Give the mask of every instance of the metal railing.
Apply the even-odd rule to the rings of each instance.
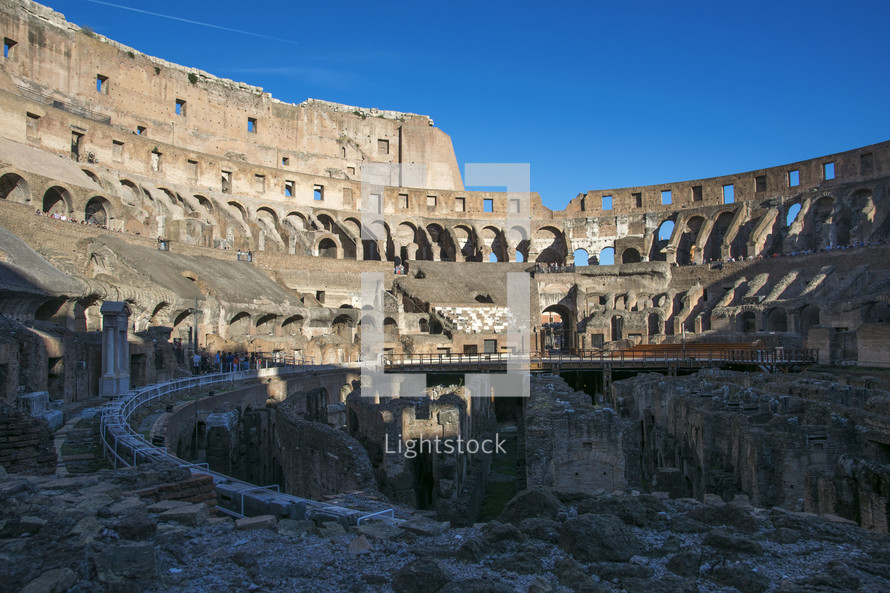
[[[531,369],[573,366],[578,367],[602,367],[609,365],[614,367],[709,366],[724,364],[777,365],[814,364],[818,358],[818,349],[752,349],[718,348],[712,349],[694,348],[684,349],[679,346],[675,349],[634,350],[607,351],[599,350],[534,351],[524,356],[505,352],[487,353],[388,354],[382,358],[385,369],[400,370],[435,367],[440,368],[469,368],[488,367],[495,368],[506,367],[508,362],[527,360]]]

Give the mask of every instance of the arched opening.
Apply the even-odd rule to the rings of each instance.
[[[282,323],[281,329],[284,334],[292,335],[292,336],[301,334],[304,321],[304,317],[300,315],[294,315],[286,318]]]
[[[441,261],[455,261],[455,248],[450,236],[445,232],[444,228],[437,224],[429,224],[426,228],[433,245],[437,246],[439,250],[439,257]]]
[[[818,326],[820,322],[820,308],[814,305],[809,305],[800,311],[800,333],[802,338],[807,338],[810,328],[814,326]]]
[[[868,306],[863,318],[863,323],[890,323],[890,303],[883,301],[878,301]]]
[[[250,317],[248,313],[243,311],[238,313],[229,320],[228,327],[229,335],[248,334],[250,326]]]
[[[701,228],[705,221],[703,217],[699,216],[694,216],[687,221],[685,229],[680,238],[677,248],[677,263],[680,265],[688,265],[697,261],[697,256],[695,244]]]
[[[397,324],[395,320],[390,317],[384,318],[384,336],[397,336],[399,333],[399,329]]]
[[[60,311],[67,301],[66,297],[59,297],[51,300],[47,301],[40,306],[35,313],[35,319],[39,321],[50,321],[59,314]]]
[[[488,257],[488,262],[491,263],[496,263],[498,262],[498,258],[497,257],[494,253],[490,253]]]
[[[51,216],[66,217],[70,215],[72,199],[70,192],[62,187],[54,186],[46,190],[43,198],[42,211],[46,214]]]
[[[264,334],[273,335],[276,324],[277,315],[273,314],[266,314],[257,319],[256,324],[256,329],[258,334]]]
[[[85,207],[84,217],[84,221],[88,224],[101,227],[106,227],[109,222],[109,214],[107,209],[108,201],[101,197],[97,196],[89,200]]]
[[[641,254],[637,249],[633,248],[626,248],[622,253],[622,263],[624,264],[637,263],[641,262]]]
[[[30,202],[31,198],[31,190],[27,181],[20,176],[14,173],[5,173],[0,179],[0,199],[6,199],[18,203],[24,204]]]
[[[704,261],[712,261],[722,259],[722,247],[734,217],[733,212],[723,212],[716,219],[705,246]]]
[[[320,257],[336,259],[337,257],[337,247],[335,242],[330,238],[324,238],[319,242],[318,247],[318,254]]]
[[[576,249],[573,254],[573,262],[576,268],[577,267],[589,266],[589,256],[588,252],[584,249]]]
[[[739,330],[745,333],[756,333],[756,314],[752,311],[744,311],[739,318]]]
[[[850,203],[850,240],[856,242],[864,242],[869,240],[873,233],[873,224],[876,211],[871,190],[863,189],[855,192],[851,198]]]
[[[784,309],[777,307],[768,311],[764,320],[764,330],[768,332],[783,332],[787,331],[787,315]]]
[[[515,257],[515,262],[524,262],[525,260],[523,253],[521,252],[517,249]]]
[[[600,252],[599,257],[599,265],[614,265],[615,261],[615,251],[613,247],[606,247]]]
[[[659,226],[656,231],[651,247],[649,261],[666,261],[667,257],[666,249],[673,233],[675,224],[672,220],[664,220]]]
[[[812,248],[815,250],[825,249],[833,245],[832,236],[834,203],[834,199],[829,196],[825,196],[816,201],[813,207],[813,224],[811,232],[812,242]]]
[[[425,319],[421,318],[418,323],[420,333],[430,333],[430,327],[429,322]]]
[[[786,223],[786,227],[790,227],[795,221],[801,209],[801,203],[796,203],[792,204],[788,210],[785,221]]]
[[[351,318],[346,315],[340,315],[334,319],[331,327],[332,333],[348,341],[352,342],[352,333],[354,324]]]
[[[563,305],[552,305],[543,310],[541,321],[541,336],[538,343],[544,351],[564,351],[575,347],[574,323],[571,311]]]
[[[536,260],[539,263],[554,263],[562,265],[566,262],[566,245],[560,230],[554,227],[544,227],[535,231],[534,238],[534,246],[538,253]]]
[[[465,261],[478,261],[482,254],[477,254],[477,244],[474,231],[469,227],[464,225],[459,225],[453,228],[454,237],[457,243],[456,248],[462,255]]]

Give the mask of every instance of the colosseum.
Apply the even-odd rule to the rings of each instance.
[[[5,497],[23,496],[12,477],[31,476],[31,490],[113,469],[154,468],[122,489],[152,502],[185,501],[195,521],[315,521],[316,529],[408,528],[410,509],[433,525],[469,526],[498,517],[516,492],[559,492],[562,505],[619,493],[655,500],[750,504],[855,525],[877,539],[887,533],[890,491],[890,230],[890,141],[822,157],[719,177],[580,193],[561,211],[544,207],[523,166],[468,166],[464,180],[450,138],[429,116],[326,102],[281,103],[260,88],[155,58],[71,23],[49,8],[26,0],[3,0],[0,22],[5,44],[0,70],[0,460]],[[98,581],[112,590],[142,590],[137,582],[97,563]],[[0,537],[37,532],[21,513],[0,520]],[[425,439],[494,445],[481,451],[423,449]],[[17,591],[41,573],[8,570]],[[466,191],[466,186],[503,186],[506,192]]]

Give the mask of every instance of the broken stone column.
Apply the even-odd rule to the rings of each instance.
[[[106,397],[113,397],[129,391],[130,377],[130,364],[128,338],[128,318],[130,312],[127,303],[110,301],[103,304],[100,310],[103,318],[102,343],[102,376],[100,380],[100,395]]]

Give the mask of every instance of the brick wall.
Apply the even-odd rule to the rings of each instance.
[[[23,415],[8,406],[4,405],[0,409],[0,463],[8,473],[27,473],[50,474],[55,471],[57,460],[51,434],[45,420]]]

